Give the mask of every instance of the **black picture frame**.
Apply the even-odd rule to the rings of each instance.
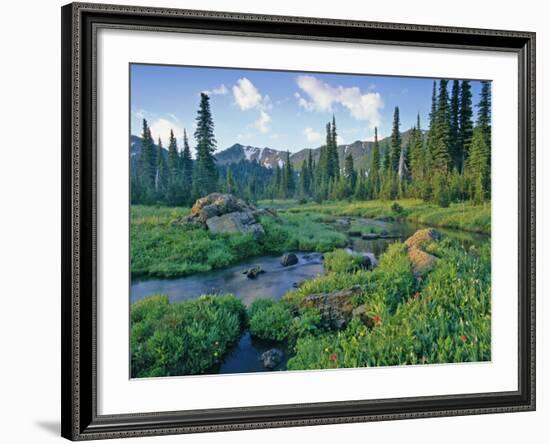
[[[355,422],[525,411],[535,410],[535,33],[526,32],[294,17],[78,3],[62,6],[62,79],[62,277],[62,436],[72,440],[109,438]],[[100,27],[200,33],[361,43],[368,43],[494,51],[508,51],[517,54],[519,69],[519,137],[518,142],[519,184],[518,353],[518,390],[509,392],[354,401],[145,413],[102,416],[97,414],[96,347],[96,155],[95,46],[96,32]]]

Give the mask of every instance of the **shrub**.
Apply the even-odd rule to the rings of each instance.
[[[339,249],[325,254],[324,263],[325,271],[332,273],[352,273],[360,270],[364,268],[364,258],[357,254],[350,254],[346,251],[342,249]]]
[[[279,341],[283,341],[288,337],[293,319],[292,311],[289,306],[282,302],[277,303],[271,300],[261,300],[252,305],[249,311],[249,326],[251,335],[264,340]]]
[[[202,296],[198,299],[170,305],[167,296],[155,295],[136,302],[131,307],[131,375],[135,378],[199,374],[204,373],[220,361],[224,353],[238,340],[245,321],[245,307],[234,295],[212,296]]]
[[[395,213],[399,215],[400,215],[404,212],[404,208],[398,203],[397,202],[393,202],[393,203],[391,206],[391,210]]]

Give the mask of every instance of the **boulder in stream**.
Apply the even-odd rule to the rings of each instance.
[[[243,270],[243,274],[245,274],[247,278],[252,279],[256,278],[259,274],[264,273],[265,273],[265,269],[264,271],[259,265],[256,266],[251,268],[244,271]]]
[[[281,261],[281,265],[285,267],[297,264],[298,262],[298,257],[293,253],[285,253],[281,258],[280,263]]]
[[[279,365],[283,359],[284,353],[281,349],[273,348],[268,350],[261,354],[259,359],[262,361],[265,368],[272,369]]]

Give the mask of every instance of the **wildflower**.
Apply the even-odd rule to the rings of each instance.
[[[214,356],[217,357],[218,356],[218,352],[216,352],[218,351],[214,352]]]
[[[380,316],[378,315],[376,315],[372,317],[374,324],[377,325],[381,324],[382,320]]]
[[[325,352],[329,353],[327,352],[329,352],[329,348],[325,348]]]
[[[421,295],[419,292],[416,292],[414,295],[414,299],[419,299]]]
[[[460,339],[464,344],[467,340],[467,337],[465,335],[461,335],[460,338]]]
[[[337,360],[337,355],[335,352],[331,354],[329,358],[331,361],[336,362]]]

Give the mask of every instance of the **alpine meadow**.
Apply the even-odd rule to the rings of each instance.
[[[211,374],[461,363],[491,361],[491,82],[487,80],[450,79],[134,64],[130,65],[130,201],[130,377],[135,378]]]

